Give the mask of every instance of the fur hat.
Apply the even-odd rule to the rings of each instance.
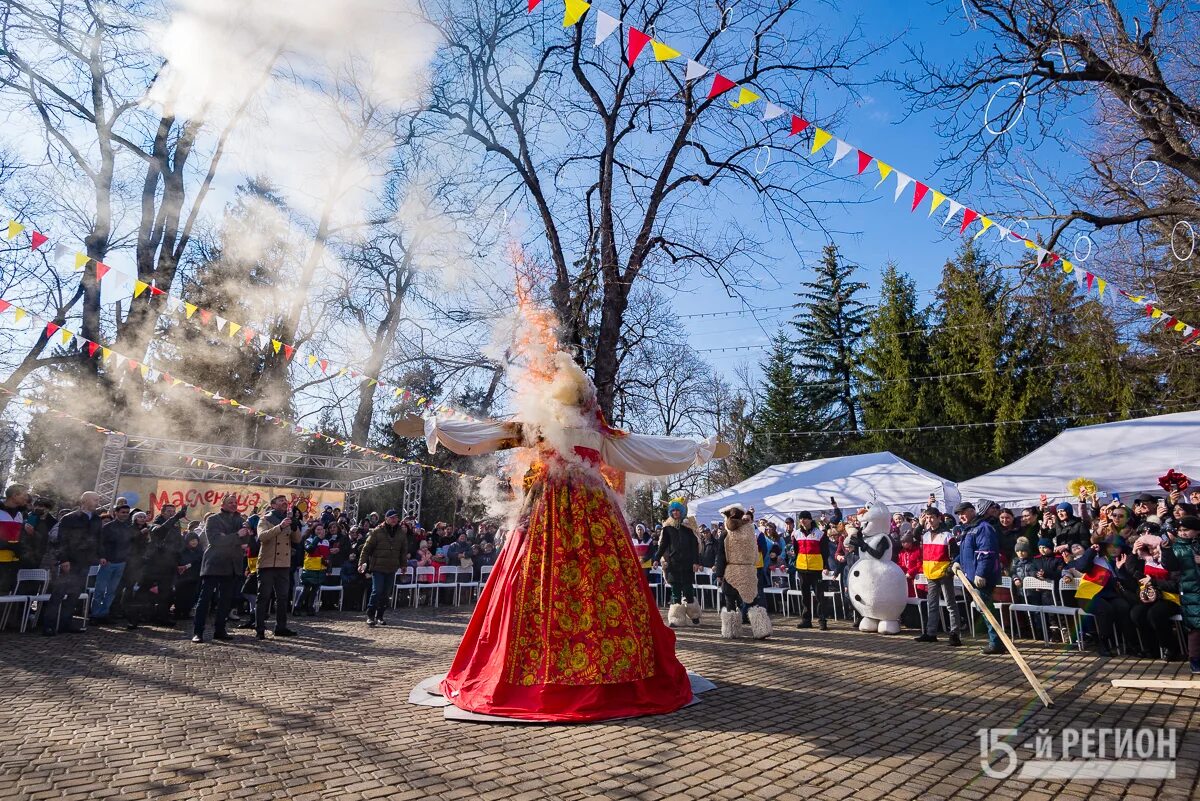
[[[681,513],[681,518],[687,518],[687,507],[685,501],[681,498],[676,498],[671,500],[668,506],[668,518],[677,510]]]
[[[746,511],[744,507],[739,503],[735,502],[720,509],[719,512],[723,517],[729,517],[731,513],[735,511],[739,513],[739,515],[745,515]]]

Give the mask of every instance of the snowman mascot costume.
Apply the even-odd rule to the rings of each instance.
[[[861,531],[857,543],[861,556],[851,569],[847,578],[847,590],[853,604],[863,618],[858,628],[863,631],[876,631],[883,634],[898,634],[901,628],[900,618],[907,604],[907,582],[904,572],[892,559],[892,542],[888,532],[891,515],[886,505],[874,502],[860,518]]]

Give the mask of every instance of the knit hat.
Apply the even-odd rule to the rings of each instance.
[[[1068,502],[1063,501],[1056,506],[1056,510],[1061,511],[1073,511],[1072,505]]]
[[[980,499],[976,505],[976,509],[979,515],[986,515],[990,509],[996,506],[995,502],[987,499]]]
[[[383,517],[389,517],[398,516],[399,514],[396,509],[388,509]]]
[[[1038,540],[1038,547],[1040,548],[1044,547],[1053,548],[1054,544],[1053,539],[1049,537],[1040,537]]]
[[[802,511],[798,514],[798,518],[802,520],[813,520],[812,513],[806,510]]]
[[[1025,537],[1019,537],[1016,542],[1014,550],[1018,553],[1027,553],[1031,552],[1030,541]]]
[[[681,518],[686,518],[687,514],[687,507],[682,498],[676,498],[671,500],[668,506],[668,516],[671,516],[677,509],[681,514]]]

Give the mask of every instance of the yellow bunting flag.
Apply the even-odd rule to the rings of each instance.
[[[14,322],[20,322],[26,316],[27,312],[23,309],[19,307],[14,307]]]
[[[143,364],[139,364],[139,370],[142,376],[147,377],[149,369],[147,364],[141,363]]]
[[[76,253],[74,260],[74,269],[77,271],[84,269],[84,268],[90,259],[85,253]]]
[[[71,332],[65,328],[61,330],[61,340],[64,345],[69,344],[72,337],[72,332]]]
[[[228,330],[227,334],[231,337],[239,331],[243,327],[239,324],[235,323],[231,321],[228,325]]]
[[[111,357],[112,353],[109,349],[101,347],[101,357],[102,361],[106,361]]]
[[[565,0],[565,5],[563,21],[563,27],[570,27],[577,24],[590,7],[590,4],[584,0]]]
[[[740,87],[737,99],[730,104],[734,108],[739,108],[753,103],[762,97],[746,87]]]
[[[314,355],[308,355],[308,363],[309,367],[315,366],[318,358]]]
[[[196,305],[189,303],[185,302],[184,305],[186,318],[189,319],[195,314],[198,309]]]
[[[947,200],[947,196],[936,189],[932,189],[931,192],[932,197],[929,215],[931,215],[941,204]]]
[[[832,139],[832,135],[828,132],[820,128],[816,128],[814,134],[813,143],[810,153],[815,154],[822,148]]]
[[[1107,283],[1104,279],[1098,277],[1097,282],[1099,297],[1103,298]]]
[[[15,221],[10,221],[8,225],[7,234],[7,238],[11,240],[23,231],[26,227]]]
[[[148,284],[139,280],[135,280],[135,286],[134,297],[137,298],[147,290],[149,286]]]
[[[1155,307],[1151,314],[1152,319],[1156,319],[1160,318],[1163,314],[1162,310],[1156,307]]]
[[[271,342],[274,353],[278,354],[282,345],[281,341],[272,338]]]
[[[230,399],[229,404],[234,407],[238,407],[240,405],[236,400]]]
[[[1179,321],[1173,326],[1173,330],[1177,331],[1181,331],[1185,329],[1186,325],[1183,321]]]
[[[1073,272],[1074,268],[1073,263],[1068,260],[1064,259],[1062,261],[1062,269],[1065,274],[1069,274]]]
[[[660,62],[670,60],[681,56],[681,52],[676,50],[665,44],[652,39],[651,44],[656,62]]]
[[[880,186],[893,171],[892,167],[886,163],[876,159],[876,164],[880,177],[880,179],[876,186]]]
[[[976,239],[983,234],[993,225],[993,221],[989,218],[985,216],[980,218],[982,223],[982,228],[975,236]]]

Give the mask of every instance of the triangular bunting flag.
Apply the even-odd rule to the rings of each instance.
[[[211,321],[213,317],[213,313],[206,309],[200,309],[199,313],[202,324],[206,325]]]
[[[980,217],[981,223],[981,230],[975,234],[974,238],[978,238],[984,234],[993,224],[992,220],[985,216]]]
[[[879,187],[893,171],[892,167],[886,163],[876,159],[876,164],[880,177],[879,181],[877,183],[875,188]]]
[[[150,288],[151,295],[154,296],[161,295],[165,294],[164,290],[160,289],[153,283],[151,283]]]
[[[0,315],[6,311],[11,308],[12,304],[6,300],[0,298]]]
[[[915,211],[918,207],[930,188],[925,184],[917,180],[915,184],[913,200],[910,212],[911,211]]]
[[[19,234],[25,229],[25,226],[15,221],[10,221],[7,230],[7,239],[11,240]]]
[[[112,352],[109,349],[101,347],[101,360],[106,361],[112,356]]]
[[[645,46],[649,43],[651,37],[647,34],[630,26],[627,47],[627,64],[632,67]]]
[[[139,364],[137,360],[128,357],[127,362],[127,369],[131,371],[136,370]]]
[[[597,47],[606,39],[621,25],[619,20],[600,10],[597,17],[595,44]]]
[[[48,322],[46,326],[45,331],[45,335],[47,339],[52,338],[56,332],[60,329],[60,326],[52,322]]]
[[[681,53],[665,44],[654,39],[651,44],[654,55],[657,62],[667,61],[679,57]]]
[[[134,297],[137,298],[146,291],[149,286],[148,284],[139,280],[135,280],[134,284],[135,288],[134,293]]]
[[[58,262],[68,251],[67,247],[60,243],[54,245],[51,257],[52,261]]]
[[[814,132],[813,141],[810,152],[811,154],[815,154],[827,144],[832,138],[832,134],[820,128],[816,128]]]
[[[295,350],[293,346],[287,345],[285,344],[283,347],[284,351],[284,355],[286,360],[291,360],[294,354]]]
[[[946,218],[943,223],[943,226],[947,224],[950,220],[954,218],[959,211],[963,209],[963,205],[952,199],[949,199],[950,208]]]
[[[256,335],[256,332],[252,329],[246,327],[243,331],[243,336],[245,344],[249,345]]]
[[[83,269],[90,259],[85,253],[76,253],[74,260],[74,269],[78,271]]]
[[[761,99],[761,96],[747,88],[741,86],[736,100],[731,102],[732,108],[739,108],[743,106],[751,104]]]
[[[948,197],[936,189],[932,189],[932,198],[930,210],[927,216],[932,216],[933,213]]]
[[[789,134],[789,137],[800,134],[810,125],[809,121],[802,118],[797,115],[793,114],[791,120],[791,126]]]
[[[584,0],[565,0],[563,23],[564,28],[576,25],[590,7],[590,4]]]
[[[1094,274],[1090,272],[1085,272],[1085,282],[1088,289],[1092,289],[1096,278]]]
[[[328,364],[328,359],[321,359],[319,362],[322,372],[327,372]]]
[[[94,357],[99,348],[98,343],[92,341],[88,341],[86,346],[87,352],[89,357]]]
[[[308,365],[311,367],[315,365],[317,361],[317,357],[310,354],[307,358]]]
[[[964,233],[968,226],[979,216],[977,212],[967,207],[964,212],[963,219],[960,228],[960,234]]]
[[[242,327],[241,325],[233,322],[229,322],[228,332],[227,332],[230,337],[234,336]]]
[[[689,82],[703,77],[709,70],[709,68],[699,63],[689,59],[687,65],[685,73],[685,82]]]
[[[768,101],[766,104],[762,119],[764,122],[772,120],[784,114],[785,110],[781,107]]]
[[[35,250],[48,241],[48,237],[37,231],[31,231],[31,250]]]
[[[1161,309],[1151,306],[1147,306],[1148,310],[1150,310],[1150,317],[1153,319],[1158,319],[1163,316],[1163,312]]]
[[[912,178],[906,174],[896,171],[897,183],[894,195],[894,202],[896,202],[907,187],[907,186],[913,182]]]
[[[66,329],[62,329],[61,336],[62,343],[65,345],[69,343],[73,335],[72,332]]]
[[[540,4],[541,0],[528,0],[527,12],[531,12]]]
[[[24,309],[19,307],[15,307],[14,312],[14,322],[20,322],[28,314]]]
[[[216,325],[216,329],[218,332],[222,331],[226,324],[227,320],[219,315],[215,315]]]
[[[707,96],[710,99],[715,97],[735,87],[735,83],[717,72],[714,78],[713,83]]]
[[[1098,293],[1100,298],[1103,298],[1107,283],[1104,279],[1098,277],[1097,282]]]
[[[96,262],[95,271],[97,281],[101,281],[107,275],[111,268],[107,265],[101,262]]]
[[[184,302],[184,306],[186,313],[186,318],[189,319],[194,315],[198,308],[196,305],[190,303]]]
[[[830,166],[836,165],[839,161],[851,152],[853,148],[850,144],[838,139],[835,144],[835,150],[833,158],[831,161]]]
[[[1186,324],[1181,321],[1176,320],[1176,321],[1172,327],[1176,331],[1183,331],[1187,327]]]
[[[278,354],[283,343],[275,339],[271,339],[271,343],[274,353]]]
[[[864,151],[858,151],[858,164],[857,175],[861,175],[874,158]]]
[[[148,366],[144,364],[139,364],[139,370],[143,378],[147,377],[149,370]]]

